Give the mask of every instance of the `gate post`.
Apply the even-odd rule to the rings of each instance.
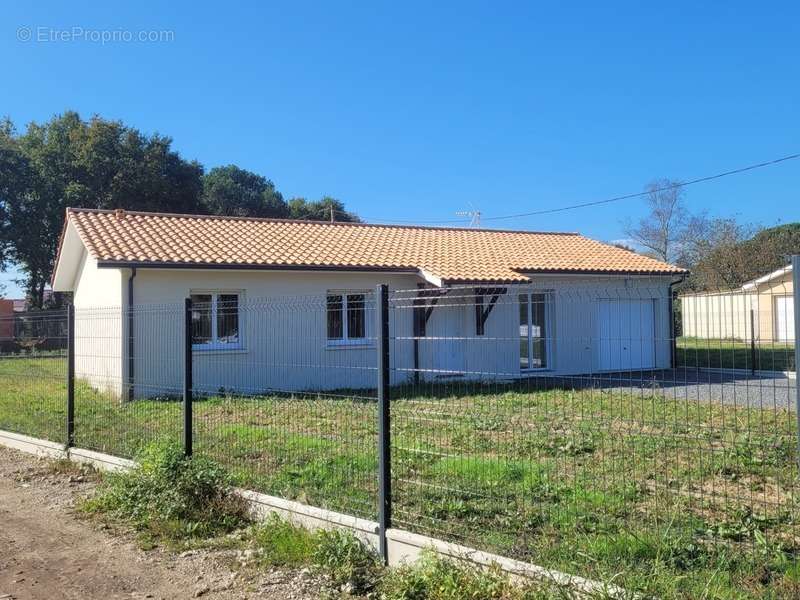
[[[74,431],[75,419],[75,321],[74,306],[70,303],[67,307],[67,393],[66,416],[66,448],[74,447],[75,439]]]
[[[392,506],[391,483],[391,434],[389,386],[390,382],[389,316],[388,303],[388,287],[385,283],[376,288],[377,325],[376,332],[377,336],[378,398],[378,495],[379,551],[384,563],[388,565],[388,547],[386,535],[387,529],[391,527],[391,510]]]
[[[183,397],[182,407],[183,409],[183,442],[184,454],[189,458],[192,454],[193,433],[192,426],[193,421],[192,412],[192,303],[191,298],[186,298],[184,308],[184,350],[183,348],[184,360]]]

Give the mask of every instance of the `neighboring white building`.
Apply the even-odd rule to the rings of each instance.
[[[671,355],[670,287],[686,273],[665,263],[574,234],[393,226],[68,209],[53,278],[53,290],[73,292],[76,311],[76,373],[100,388],[140,396],[179,393],[182,379],[183,301],[193,299],[194,381],[197,388],[214,392],[220,388],[254,393],[267,390],[322,390],[375,387],[376,373],[374,290],[379,283],[391,289],[390,323],[392,383],[441,378],[503,379],[544,374],[560,375],[670,367]]]
[[[762,343],[784,342],[794,342],[793,268],[789,265],[744,284],[740,289],[722,292],[707,292],[684,294],[680,296],[683,328],[683,336],[707,339],[755,340]]]

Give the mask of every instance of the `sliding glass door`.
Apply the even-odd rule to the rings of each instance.
[[[545,292],[533,292],[519,295],[520,365],[520,370],[550,369],[550,307],[549,294]]]

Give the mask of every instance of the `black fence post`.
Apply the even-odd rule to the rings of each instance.
[[[67,307],[67,394],[66,417],[66,448],[74,447],[75,439],[74,431],[75,421],[75,321],[74,306],[70,303]]]
[[[755,330],[754,316],[755,317],[754,309],[750,308],[750,347],[751,369],[751,374],[755,376],[756,368],[756,353]]]
[[[391,467],[390,406],[389,388],[390,380],[389,318],[388,301],[388,288],[386,284],[377,285],[376,295],[377,315],[377,345],[378,387],[378,496],[379,550],[384,563],[388,564],[388,547],[386,535],[387,529],[391,527],[391,510],[392,506],[391,483]]]
[[[183,442],[184,452],[187,457],[192,455],[193,430],[192,425],[193,421],[192,412],[192,303],[191,298],[186,298],[184,310],[184,369],[183,392]]]

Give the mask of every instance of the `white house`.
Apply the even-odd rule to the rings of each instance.
[[[210,391],[323,390],[376,386],[375,290],[378,283],[390,286],[391,383],[423,378],[506,378],[662,368],[671,366],[671,288],[686,272],[671,265],[571,233],[556,233],[397,226],[68,209],[53,277],[53,289],[73,293],[76,316],[76,373],[101,388],[140,397],[181,391],[185,297],[192,298],[194,385]]]

